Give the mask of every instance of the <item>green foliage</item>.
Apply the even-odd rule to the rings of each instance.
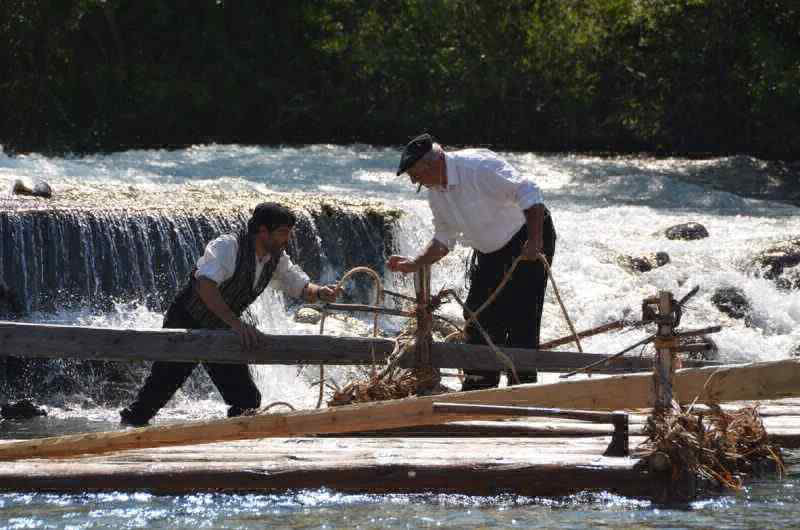
[[[795,125],[800,112],[800,10],[796,0],[403,0],[357,0],[236,2],[232,0],[59,0],[17,0],[0,4],[0,142],[7,150],[86,151],[182,145],[204,142],[281,143],[312,142],[362,142],[396,144],[425,129],[449,144],[481,144],[533,150],[642,150],[690,153],[746,152],[773,158],[796,158],[800,147]]]

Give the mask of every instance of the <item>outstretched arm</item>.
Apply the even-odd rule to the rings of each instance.
[[[389,269],[396,272],[409,273],[418,271],[422,266],[436,263],[449,253],[447,246],[433,238],[422,254],[414,259],[406,256],[394,255],[390,256],[386,264]]]
[[[302,298],[309,303],[314,303],[320,300],[327,302],[334,302],[341,290],[337,285],[320,285],[309,282],[304,286],[302,293]]]

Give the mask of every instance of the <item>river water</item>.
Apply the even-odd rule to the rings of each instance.
[[[584,329],[623,317],[636,318],[642,299],[666,288],[679,296],[697,284],[702,288],[683,317],[684,327],[725,326],[715,337],[721,360],[781,360],[800,342],[800,298],[778,289],[769,281],[743,271],[748,258],[771,243],[800,235],[800,221],[795,207],[704,190],[680,178],[697,172],[723,170],[737,165],[727,158],[700,160],[505,153],[508,159],[542,188],[559,235],[553,273],[576,328]],[[0,494],[0,527],[16,528],[128,526],[133,527],[406,527],[429,526],[464,527],[513,526],[554,528],[607,527],[702,527],[739,528],[795,526],[800,482],[791,476],[786,480],[767,479],[750,484],[745,492],[701,500],[685,507],[663,509],[644,502],[602,494],[580,495],[564,499],[535,499],[506,496],[486,498],[434,495],[345,495],[323,490],[295,492],[284,495],[221,495],[154,496],[143,493],[98,495]],[[398,151],[362,145],[289,147],[280,148],[209,145],[174,151],[147,150],[81,157],[51,158],[34,155],[11,158],[0,154],[0,191],[17,178],[44,178],[55,188],[97,185],[180,192],[188,185],[264,191],[316,191],[340,197],[378,198],[409,213],[400,222],[398,243],[402,252],[411,253],[426,243],[433,231],[423,192],[417,196],[407,178],[395,177]],[[115,428],[116,409],[100,407],[79,394],[56,396],[46,401],[49,417],[27,423],[1,422],[1,438],[20,438]],[[82,307],[31,315],[30,321],[140,328],[160,327],[161,315],[143,303],[128,300],[115,304],[109,312]],[[259,367],[255,371],[265,402],[283,400],[308,409],[316,404],[316,394],[307,384],[312,378],[293,367]],[[159,414],[159,421],[220,417],[225,407],[200,374]],[[256,304],[265,332],[316,333],[316,326],[294,323],[280,296],[269,292]],[[752,303],[753,313],[748,323],[727,317],[712,305],[711,296],[718,287],[738,286]],[[462,286],[467,249],[458,248],[433,270],[433,289]],[[658,251],[668,252],[670,264],[640,275],[627,272],[616,262],[619,255],[639,256]],[[586,352],[614,352],[644,336],[639,331],[601,336],[583,341]],[[705,225],[711,237],[697,241],[669,241],[660,233],[670,225],[692,221]],[[567,328],[551,290],[545,306],[542,340],[566,335]],[[330,333],[364,332],[365,322],[331,322]],[[328,270],[328,282],[345,272]],[[398,280],[389,277],[386,284],[398,288]],[[457,308],[449,306],[444,311],[457,316]]]

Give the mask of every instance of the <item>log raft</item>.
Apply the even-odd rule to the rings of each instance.
[[[533,496],[562,496],[584,491],[605,491],[636,498],[656,498],[660,493],[658,481],[632,458],[610,458],[601,456],[611,438],[612,427],[555,419],[465,422],[381,432],[350,433],[331,437],[277,438],[166,448],[146,449],[54,460],[28,459],[0,464],[0,491],[46,491],[64,493],[81,493],[89,491],[145,491],[164,494],[218,491],[276,493],[305,488],[325,488],[336,491],[359,493],[385,493],[438,492],[483,495],[506,493]],[[795,448],[800,447],[800,406],[795,399],[764,407],[765,423],[774,441]],[[631,414],[631,448],[642,442],[641,428],[647,416]]]

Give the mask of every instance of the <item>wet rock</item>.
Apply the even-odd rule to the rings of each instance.
[[[689,351],[684,354],[686,358],[694,360],[718,360],[719,356],[719,351],[716,343],[709,335],[702,335],[700,336],[679,338],[679,345],[682,347],[695,347],[700,351]]]
[[[752,309],[750,302],[744,294],[742,290],[736,287],[723,287],[715,290],[710,300],[718,310],[732,318],[737,319],[744,319],[750,316]]]
[[[22,314],[22,308],[18,298],[13,290],[7,286],[4,281],[0,280],[0,319],[7,320],[17,318]]]
[[[0,417],[7,419],[29,419],[40,416],[45,416],[47,415],[46,411],[36,406],[28,400],[22,400],[17,402],[0,405]]]
[[[751,259],[746,268],[756,276],[774,281],[777,287],[784,289],[800,289],[800,238],[795,238],[777,243],[758,253]]]
[[[709,236],[707,229],[702,224],[692,222],[675,225],[666,229],[664,233],[667,238],[671,240],[696,240],[705,238]]]
[[[670,263],[670,256],[665,252],[657,252],[640,257],[635,257],[624,255],[618,257],[617,262],[623,268],[631,272],[640,273],[646,272]]]
[[[52,189],[48,183],[44,181],[38,181],[31,186],[19,179],[18,179],[13,182],[11,189],[11,193],[17,195],[25,195],[46,198],[52,198]]]
[[[322,317],[321,313],[314,309],[309,307],[305,307],[300,309],[294,314],[294,319],[296,322],[308,324],[318,324]]]

